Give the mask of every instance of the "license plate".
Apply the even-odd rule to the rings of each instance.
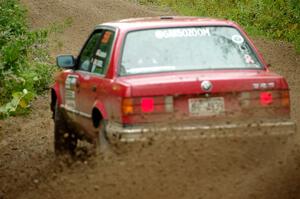
[[[195,98],[189,99],[189,113],[194,116],[208,116],[219,115],[223,113],[224,113],[225,108],[224,103],[224,98],[222,97],[214,97],[212,98]]]

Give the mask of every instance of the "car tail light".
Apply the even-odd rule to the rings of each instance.
[[[289,91],[283,91],[281,94],[281,105],[285,107],[289,107],[290,105],[290,100]]]
[[[173,97],[171,96],[158,96],[160,97],[156,97],[128,98],[124,98],[122,101],[122,111],[123,115],[137,114],[142,113],[154,113],[152,112],[159,113],[168,113],[173,112],[174,107],[173,106]]]
[[[142,112],[146,113],[153,112],[154,110],[154,98],[142,98],[141,101],[141,108]]]
[[[260,101],[261,105],[265,106],[269,105],[273,103],[273,96],[271,92],[263,92],[261,93],[260,94]]]
[[[128,115],[128,114],[132,114],[134,111],[133,99],[129,98],[125,98],[124,100],[123,98],[122,105],[122,110],[123,114]]]

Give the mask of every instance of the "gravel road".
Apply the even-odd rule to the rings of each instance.
[[[146,146],[136,146],[133,151],[104,159],[100,157],[90,157],[83,146],[79,157],[73,160],[62,160],[55,158],[53,150],[53,124],[49,107],[49,94],[37,98],[33,104],[32,113],[27,116],[19,116],[0,121],[0,199],[18,199],[53,198],[57,199],[96,198],[111,198],[146,199],[150,198],[223,199],[300,199],[300,140],[299,131],[294,135],[287,137],[270,137],[207,139],[190,141],[156,142]],[[132,1],[116,0],[87,0],[83,1],[73,0],[22,0],[29,10],[29,23],[32,29],[44,27],[67,20],[72,21],[71,26],[67,27],[64,32],[52,35],[50,40],[51,56],[61,53],[70,53],[77,54],[85,39],[95,25],[104,22],[123,18],[172,14],[170,11],[138,5]],[[271,41],[255,37],[254,41],[268,62],[272,64],[273,70],[287,77],[291,89],[292,99],[292,118],[299,124],[300,118],[300,55],[296,53],[293,47],[285,42]]]

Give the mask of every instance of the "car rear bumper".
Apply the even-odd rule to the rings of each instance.
[[[156,139],[162,137],[169,139],[187,139],[204,138],[239,137],[251,136],[272,135],[288,135],[292,134],[296,132],[296,124],[291,121],[282,121],[280,122],[266,122],[245,124],[243,123],[228,124],[210,125],[196,124],[198,123],[188,124],[181,124],[163,125],[165,126],[157,125],[147,125],[139,126],[123,127],[119,124],[115,123],[108,123],[106,131],[108,137],[111,141],[128,142],[142,141],[146,141],[150,139]]]

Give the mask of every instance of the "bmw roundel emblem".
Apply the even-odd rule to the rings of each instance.
[[[212,83],[209,81],[204,81],[201,83],[201,87],[203,91],[211,91],[213,87]]]

